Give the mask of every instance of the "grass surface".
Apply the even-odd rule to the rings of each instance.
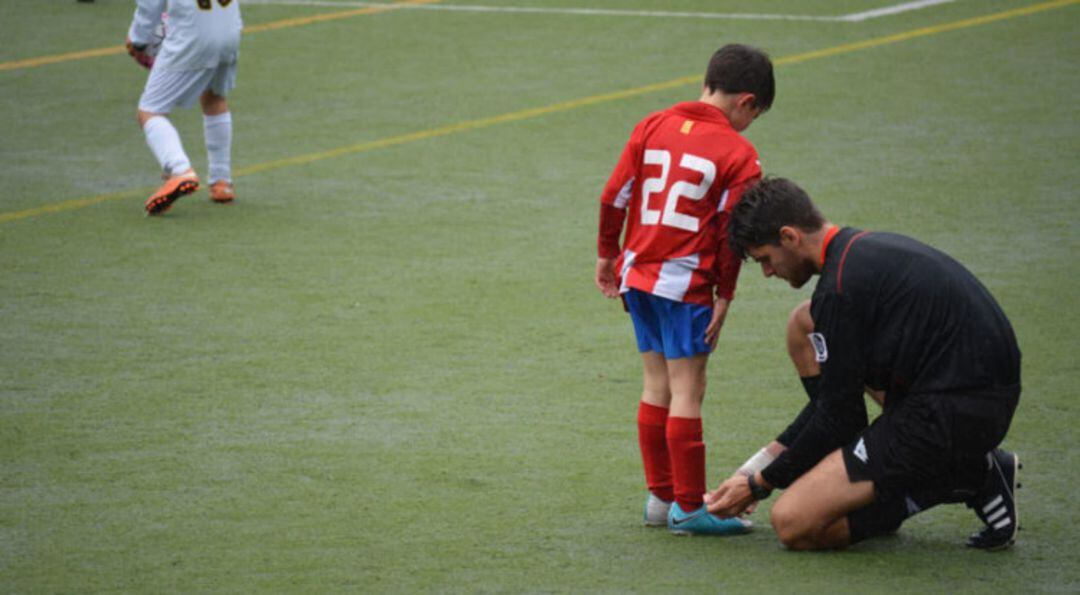
[[[777,103],[748,132],[769,172],[800,181],[836,223],[908,233],[945,250],[970,267],[996,295],[1015,325],[1024,355],[1024,393],[1006,445],[1025,459],[1021,542],[1008,553],[988,555],[958,545],[978,521],[964,507],[942,507],[913,518],[898,535],[837,553],[798,555],[780,550],[762,507],[756,533],[736,539],[680,539],[638,525],[643,489],[634,427],[639,365],[627,316],[592,288],[597,196],[632,126],[645,114],[697,95],[694,83],[531,115],[519,112],[699,74],[714,49],[733,39],[759,45],[779,58],[1034,4],[967,0],[862,23],[721,20],[404,10],[255,33],[244,37],[239,85],[233,95],[238,204],[217,207],[202,193],[183,199],[163,218],[147,219],[140,208],[158,169],[133,121],[145,73],[121,54],[0,72],[0,590],[8,592],[139,591],[457,591],[1014,592],[1078,590],[1075,433],[1078,339],[1077,199],[1079,7],[1074,5],[779,67]],[[788,423],[804,399],[783,350],[783,326],[790,307],[805,297],[748,266],[712,368],[704,422],[713,484]],[[118,45],[131,18],[131,2],[0,2],[1,61]],[[764,1],[752,11],[830,15],[879,7],[885,3]],[[589,2],[607,8],[748,12],[743,2]],[[250,5],[243,9],[248,26],[341,9]],[[197,168],[206,171],[199,114],[184,110],[173,117]],[[425,131],[511,113],[511,121],[436,136]],[[383,147],[357,146],[412,133],[423,138]],[[582,6],[578,2],[520,2],[506,6]],[[87,207],[69,201],[119,193]],[[10,218],[48,204],[62,210]],[[318,153],[353,146],[335,158]]]

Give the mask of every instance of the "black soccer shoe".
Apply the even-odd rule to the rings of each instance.
[[[1003,550],[1014,544],[1019,525],[1016,491],[1019,487],[1018,472],[1021,467],[1017,455],[1000,449],[996,449],[987,455],[989,462],[987,482],[977,495],[967,502],[967,506],[975,511],[978,517],[985,523],[986,527],[970,536],[965,544],[971,547],[991,551]]]

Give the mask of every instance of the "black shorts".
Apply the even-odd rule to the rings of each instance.
[[[982,484],[986,469],[986,454],[1001,443],[1007,432],[1019,397],[1019,386],[1000,389],[987,389],[962,393],[909,394],[892,401],[886,400],[884,412],[851,443],[841,450],[850,481],[873,480],[877,501],[919,494],[932,495],[941,502],[966,501]]]
[[[984,483],[987,471],[987,453],[1000,444],[1008,429],[1019,397],[1019,386],[960,394],[920,394],[908,395],[893,402],[886,398],[885,411],[857,439],[841,450],[850,482],[872,480],[875,488],[875,502],[848,515],[851,543],[893,532],[911,515],[943,503],[963,502],[971,498]]]

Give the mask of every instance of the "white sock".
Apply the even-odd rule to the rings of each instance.
[[[231,111],[216,115],[204,115],[204,133],[209,165],[209,180],[211,184],[217,181],[231,182],[231,154],[232,126]]]
[[[190,162],[184,150],[178,133],[175,128],[165,116],[155,116],[147,120],[143,128],[147,143],[160,164],[164,172],[170,175],[179,175],[192,168]]]

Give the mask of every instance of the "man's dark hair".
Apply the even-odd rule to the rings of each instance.
[[[728,44],[717,50],[710,60],[705,77],[705,86],[712,92],[721,91],[728,94],[741,93],[751,93],[755,96],[754,107],[766,112],[771,106],[775,96],[775,84],[772,62],[766,53],[756,48],[740,44]]]
[[[746,259],[748,249],[769,244],[778,245],[780,241],[780,228],[787,226],[795,227],[805,232],[813,232],[822,228],[826,221],[806,192],[790,180],[782,178],[765,178],[746,191],[733,209],[728,228],[729,242],[734,252],[742,259]]]

